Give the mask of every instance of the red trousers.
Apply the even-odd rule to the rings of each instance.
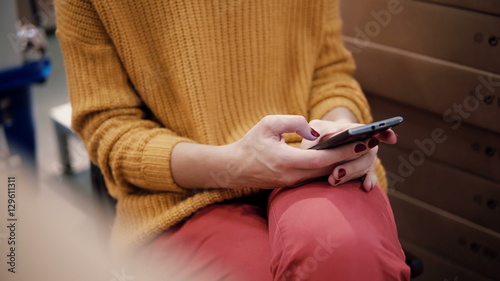
[[[292,281],[307,280],[337,280],[341,281],[358,280],[384,281],[395,280],[409,280],[409,269],[404,260],[404,255],[399,242],[392,212],[385,194],[378,186],[368,193],[361,190],[359,182],[351,182],[338,187],[331,187],[326,181],[312,183],[296,188],[275,189],[269,197],[267,210],[257,204],[250,204],[240,200],[208,206],[195,213],[189,220],[164,233],[145,248],[141,254],[148,266],[148,272],[155,272],[165,280],[288,280]]]

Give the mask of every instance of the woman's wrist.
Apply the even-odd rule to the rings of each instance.
[[[171,170],[172,176],[177,185],[187,189],[210,188],[227,188],[230,182],[229,173],[226,171],[229,160],[230,153],[227,153],[226,146],[216,146],[188,143],[178,143],[174,148],[171,155]]]

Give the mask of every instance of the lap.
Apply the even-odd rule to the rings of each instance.
[[[338,187],[332,187],[326,182],[314,182],[298,188],[283,188],[274,190],[269,199],[269,220],[275,224],[283,221],[290,227],[297,226],[317,233],[325,230],[334,231],[370,231],[381,232],[382,235],[396,238],[396,230],[392,211],[386,194],[377,186],[370,192],[363,191],[359,182],[349,182]],[[303,222],[298,226],[297,224],[287,223],[287,219]]]
[[[165,232],[146,247],[141,253],[151,270],[157,271],[168,280],[273,280],[269,270],[270,258],[270,248],[268,240],[267,221],[263,208],[253,204],[235,203],[223,203],[208,206],[199,211],[188,220],[175,228]]]
[[[275,278],[274,280],[305,280],[315,272],[322,274],[322,266],[339,267],[355,262],[355,270],[359,271],[360,263],[374,264],[373,252],[362,251],[353,255],[353,251],[378,245],[382,250],[382,255],[387,264],[375,264],[374,267],[389,266],[398,259],[398,268],[404,258],[397,237],[391,210],[384,192],[377,188],[368,193],[361,190],[358,183],[348,183],[338,187],[331,187],[325,182],[314,182],[301,187],[274,190],[269,198],[268,213],[263,206],[245,203],[241,200],[208,206],[199,211],[184,223],[164,233],[144,249],[144,255],[156,269],[161,266],[161,273],[168,280],[273,280],[273,276],[284,276],[292,274],[292,278],[286,279]],[[346,280],[357,280],[348,276],[348,271],[338,273]],[[302,271],[299,278],[294,270],[293,266]],[[354,257],[356,261],[350,260],[346,255]],[[325,275],[326,280],[333,280]]]

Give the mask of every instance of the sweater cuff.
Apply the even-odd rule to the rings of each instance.
[[[343,97],[336,96],[324,100],[315,105],[313,109],[311,109],[310,114],[310,120],[317,119],[321,119],[331,110],[338,107],[344,107],[350,110],[354,115],[358,121],[358,123],[369,123],[373,121],[369,112],[369,109],[361,110],[359,106],[354,102],[351,99]]]
[[[148,189],[157,190],[166,190],[176,192],[186,192],[186,190],[175,183],[172,175],[170,162],[172,150],[177,143],[184,142],[188,142],[193,143],[194,141],[188,138],[176,137],[174,138],[170,135],[160,134],[149,140],[143,151],[141,170],[143,177],[143,181]]]

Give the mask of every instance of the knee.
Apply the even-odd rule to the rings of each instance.
[[[332,268],[337,266],[341,260],[349,260],[357,264],[356,260],[360,253],[367,250],[366,248],[361,251],[360,247],[367,244],[359,239],[353,228],[345,225],[346,222],[342,223],[333,224],[322,216],[305,213],[295,216],[289,220],[281,221],[280,226],[273,240],[278,243],[282,243],[281,247],[272,247],[276,250],[273,254],[272,265],[274,276],[281,276],[281,280],[291,280],[295,281],[304,280],[323,280],[315,278],[321,276],[332,276],[326,272],[331,272]]]
[[[343,271],[344,264],[348,263],[352,265],[360,266],[359,259],[360,255],[365,255],[369,252],[376,253],[371,246],[352,235],[349,231],[330,233],[323,231],[312,235],[308,232],[298,231],[293,247],[289,245],[285,246],[286,253],[284,254],[287,258],[281,260],[282,264],[278,266],[283,268],[281,280],[291,281],[310,280],[321,280],[326,276],[339,276],[339,271]]]
[[[296,263],[301,263],[305,271],[312,271],[323,266],[328,266],[332,264],[337,264],[341,261],[351,261],[359,264],[360,256],[377,258],[380,253],[381,248],[378,242],[370,238],[370,233],[356,233],[353,229],[345,228],[336,229],[323,225],[323,228],[313,232],[296,230],[295,242],[293,247],[289,247],[288,253]]]
[[[272,265],[274,276],[280,276],[282,280],[323,280],[321,276],[342,276],[341,280],[401,280],[392,276],[399,276],[406,267],[391,215],[380,192],[367,194],[363,192],[357,186],[352,185],[345,188],[324,188],[317,186],[287,190],[275,194],[269,208],[269,226],[271,242],[273,250]]]
[[[375,239],[370,239],[370,233],[354,233],[350,231],[337,231],[330,233],[324,231],[313,235],[304,236],[300,231],[296,239],[296,244],[292,247],[287,247],[288,251],[285,259],[281,260],[282,264],[274,268],[282,268],[281,273],[273,272],[275,275],[281,276],[281,280],[291,281],[312,280],[326,280],[325,276],[339,278],[339,280],[403,280],[406,278],[400,278],[407,275],[407,269],[403,259],[400,258],[389,250],[383,247],[381,243]]]
[[[303,280],[323,280],[325,275],[346,278],[345,280],[361,280],[365,277],[369,279],[375,276],[384,276],[370,280],[400,280],[391,278],[383,279],[389,276],[396,276],[406,269],[397,237],[388,233],[379,227],[375,227],[372,222],[361,216],[354,217],[349,215],[345,208],[337,208],[327,200],[316,199],[305,199],[295,204],[282,213],[276,222],[277,226],[273,229],[271,222],[270,226],[272,243],[279,243],[280,246],[272,245],[274,250],[272,261],[273,274],[282,278],[278,280],[296,281]],[[363,272],[360,272],[360,264],[363,268]]]

